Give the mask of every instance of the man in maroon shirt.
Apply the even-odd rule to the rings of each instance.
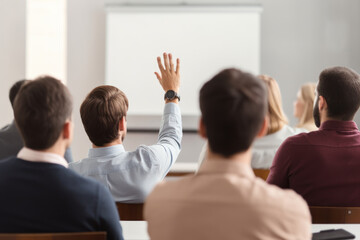
[[[316,102],[314,106],[314,114],[315,124],[320,127],[318,131],[304,133],[288,138],[279,148],[274,159],[267,182],[283,188],[291,188],[301,195],[310,206],[360,206],[360,133],[353,118],[360,105],[360,79],[359,74],[352,70],[344,67],[332,67],[324,70],[320,75],[316,91]]]

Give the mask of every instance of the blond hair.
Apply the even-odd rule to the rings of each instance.
[[[300,96],[304,103],[304,108],[302,113],[299,119],[299,121],[296,127],[303,127],[306,125],[310,124],[314,124],[313,111],[313,107],[315,98],[315,94],[316,84],[314,83],[307,83],[303,85],[302,84],[300,91]]]
[[[282,105],[282,101],[281,96],[280,89],[276,81],[276,80],[269,76],[265,75],[259,75],[258,77],[264,81],[266,83],[268,95],[268,112],[269,124],[268,128],[267,135],[270,134],[274,133],[280,130],[284,125],[288,123],[288,120],[283,110]]]

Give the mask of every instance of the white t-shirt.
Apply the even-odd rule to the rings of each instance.
[[[294,128],[284,124],[283,128],[276,132],[265,136],[261,138],[256,139],[252,147],[252,156],[251,167],[254,169],[269,169],[271,166],[276,152],[284,140],[291,136],[304,132],[309,132],[305,129],[301,128]]]
[[[301,128],[294,128],[284,124],[283,128],[276,132],[257,139],[254,142],[252,148],[252,156],[251,167],[254,169],[268,169],[270,168],[276,152],[284,140],[289,137],[304,132],[308,132],[308,130]],[[198,164],[199,169],[205,158],[206,153],[208,144],[206,143],[203,147],[199,157]]]

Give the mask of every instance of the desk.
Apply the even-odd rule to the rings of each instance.
[[[150,240],[150,238],[147,232],[147,222],[145,221],[120,221],[123,231],[123,235],[125,240]]]
[[[169,177],[176,177],[183,176],[188,174],[192,174],[196,172],[198,165],[198,163],[186,163],[176,162],[171,168],[168,174],[166,175]]]
[[[150,240],[150,238],[148,234],[147,233],[147,222],[145,221],[120,221],[123,229],[124,240]],[[350,232],[356,236],[356,239],[360,239],[360,224],[312,224],[312,232],[318,232],[322,230],[331,229],[337,229],[342,228]]]

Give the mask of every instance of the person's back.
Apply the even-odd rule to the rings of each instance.
[[[16,156],[0,161],[0,191],[3,195],[0,199],[0,233],[20,233],[65,232],[107,231],[107,239],[122,239],[122,232],[116,207],[109,191],[100,184],[94,181],[80,176],[67,168],[68,164],[63,157],[72,140],[73,128],[71,120],[72,104],[72,99],[69,91],[60,81],[48,76],[43,76],[22,87],[14,102],[14,113],[16,124],[24,141],[24,146]]]
[[[285,191],[277,187],[266,184],[263,180],[256,178],[250,166],[251,156],[251,146],[255,136],[262,136],[266,133],[267,123],[265,116],[266,110],[266,95],[265,88],[260,80],[251,75],[235,69],[227,69],[218,74],[204,85],[200,91],[200,106],[202,114],[199,131],[201,136],[208,139],[209,145],[205,160],[196,174],[179,180],[160,183],[149,196],[146,201],[144,212],[148,225],[148,231],[151,239],[161,240],[170,239],[174,240],[181,239],[272,239],[310,239],[310,213],[304,200],[291,190]]]
[[[111,222],[119,224],[119,219],[116,210],[115,205],[106,189],[98,183],[92,180],[84,178],[60,165],[51,163],[41,162],[32,162],[17,158],[10,158],[0,162],[0,189],[2,196],[0,200],[0,232],[13,233],[46,232],[73,232],[104,231],[108,230],[109,239],[120,239],[114,233],[119,233],[117,225],[111,226]]]
[[[19,133],[15,123],[13,120],[13,122],[5,126],[1,129],[0,130],[0,160],[7,158],[16,156],[16,155],[20,150],[23,146],[23,144],[20,133]]]
[[[349,69],[341,67],[337,67],[324,70],[320,75],[319,82],[317,89],[317,99],[314,108],[314,117],[316,125],[321,128],[317,131],[301,134],[288,138],[279,149],[276,155],[267,181],[283,188],[290,188],[301,194],[310,206],[360,206],[360,192],[357,190],[360,185],[360,163],[359,159],[360,153],[360,133],[357,128],[356,124],[352,120],[360,104],[360,79],[358,74]]]
[[[141,145],[134,151],[126,151],[122,143],[125,138],[127,130],[126,116],[129,104],[127,98],[123,92],[113,86],[100,86],[92,90],[83,102],[80,109],[81,116],[84,127],[94,147],[89,150],[88,157],[77,162],[70,164],[70,168],[81,175],[93,178],[100,182],[108,188],[117,202],[138,203],[142,203],[155,185],[164,178],[176,160],[180,152],[182,135],[182,125],[180,109],[178,105],[179,98],[176,93],[179,89],[180,80],[179,63],[179,59],[175,69],[172,62],[172,55],[164,53],[164,61],[167,68],[166,71],[162,66],[160,57],[158,59],[159,67],[161,71],[161,76],[157,74],[158,80],[166,93],[164,98],[165,102],[164,111],[159,132],[159,136],[156,144],[149,146]],[[173,94],[168,97],[168,93]],[[172,68],[168,68],[171,64]]]

